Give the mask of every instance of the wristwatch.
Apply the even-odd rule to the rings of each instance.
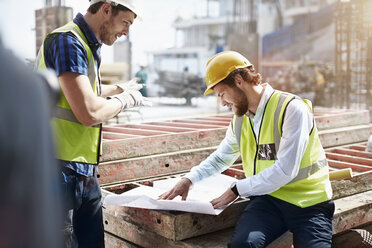
[[[236,196],[240,196],[239,195],[237,188],[236,182],[233,182],[230,186],[230,188]]]

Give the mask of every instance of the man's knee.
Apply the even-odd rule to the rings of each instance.
[[[245,248],[249,247],[250,248],[254,248],[265,247],[265,236],[262,232],[254,231],[255,232],[251,232],[246,236],[241,236],[243,235],[237,236],[233,236],[228,245],[229,248]]]

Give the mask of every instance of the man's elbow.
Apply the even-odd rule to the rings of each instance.
[[[96,125],[100,123],[99,119],[93,114],[88,113],[82,116],[76,116],[78,121],[83,125],[89,127]]]

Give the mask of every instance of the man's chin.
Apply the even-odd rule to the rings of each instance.
[[[102,40],[102,43],[108,46],[112,46],[116,40],[116,38],[112,40]]]
[[[243,111],[240,109],[232,109],[234,113],[237,117],[241,117],[246,114],[247,111]]]

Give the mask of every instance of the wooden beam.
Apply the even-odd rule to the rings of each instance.
[[[367,124],[369,125],[360,125],[356,126],[339,128],[327,130],[319,131],[319,136],[322,144],[324,148],[343,145],[348,144],[366,141],[368,138],[372,133],[372,124]]]
[[[209,146],[215,146],[219,144],[225,136],[228,125],[227,121],[225,125],[208,125],[199,123],[195,120],[189,120],[170,121],[146,123],[140,125],[127,125],[105,126],[103,131],[110,134],[104,134],[104,139],[111,139],[103,141],[103,154],[101,158],[102,162],[117,160],[127,158],[136,157],[182,150],[199,148]],[[320,131],[319,135],[324,148],[359,142],[366,141],[369,136],[372,132],[372,124],[366,125],[328,130]],[[112,134],[118,133],[117,138]],[[129,138],[130,136],[134,136],[133,138]],[[128,135],[128,138],[123,135]]]
[[[106,211],[110,211],[120,218],[124,220],[138,225],[145,229],[150,230],[162,236],[172,240],[181,240],[214,231],[223,229],[234,226],[236,221],[239,217],[245,206],[248,202],[248,199],[242,199],[242,201],[236,202],[229,207],[224,212],[217,216],[181,212],[163,211],[156,211],[152,210],[110,206],[106,206]],[[371,183],[372,181],[372,171],[368,173],[358,175],[352,179],[339,181],[332,181],[332,185],[335,200],[347,198],[348,199],[354,195],[359,195],[369,191],[371,195],[366,196],[372,199]],[[119,194],[132,188],[131,184],[123,184],[123,186],[118,185],[103,187],[103,198],[109,194],[115,193]],[[152,186],[150,183],[146,186]],[[143,181],[139,184],[144,184]]]
[[[120,238],[110,233],[106,232],[104,234],[105,243],[105,247],[108,248],[140,248],[140,247],[127,241]]]
[[[176,173],[180,171],[189,170],[194,166],[198,164],[208,157],[218,147],[209,147],[207,148],[203,148],[178,152],[168,153],[128,159],[101,163],[99,166],[99,180],[100,184],[104,184],[117,182],[137,178],[143,178],[145,177],[167,175],[171,173]]]
[[[114,140],[103,142],[103,154],[101,158],[101,162],[113,161],[128,158],[138,157],[151,155],[165,153],[208,147],[217,146],[224,137],[226,132],[226,128],[218,128],[211,130],[200,130],[187,132],[144,137],[138,138],[132,138],[120,140]]]
[[[367,110],[347,111],[343,111],[332,113],[332,110],[327,110],[323,113],[318,113],[322,111],[319,109],[315,109],[315,118],[318,130],[327,130],[337,128],[352,126],[361,125],[365,125],[370,123],[369,116],[369,111]]]
[[[188,239],[181,241],[174,241],[166,238],[156,233],[130,221],[121,219],[114,212],[106,211],[104,208],[104,216],[105,230],[110,233],[114,234],[122,239],[130,241],[142,247],[165,247],[183,247],[187,248],[212,247],[214,248],[225,247],[232,234],[232,228],[223,230],[215,233],[208,234],[193,238]],[[335,200],[336,210],[333,222],[333,234],[339,234],[349,230],[349,229],[372,224],[372,191],[368,191],[357,195]],[[268,246],[270,248],[286,247],[289,248],[292,244],[291,234],[288,232]]]

